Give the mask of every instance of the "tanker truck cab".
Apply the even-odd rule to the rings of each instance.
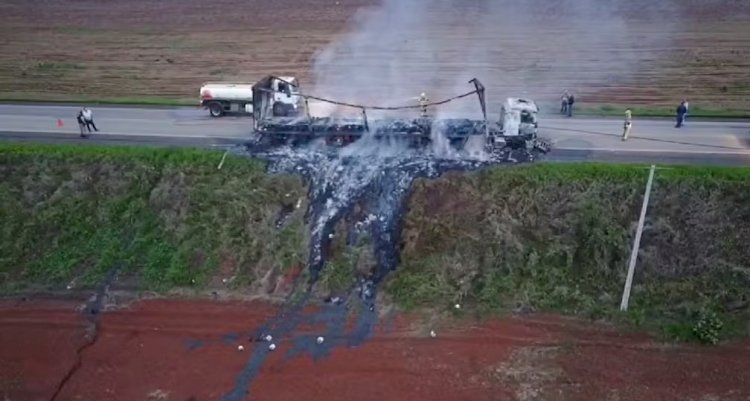
[[[202,107],[208,110],[211,117],[220,117],[228,113],[253,114],[253,88],[258,84],[246,83],[217,82],[203,84],[200,89],[200,103]],[[271,80],[269,89],[273,92],[273,109],[274,115],[286,116],[296,114],[300,108],[301,100],[297,79],[293,77],[279,77]]]

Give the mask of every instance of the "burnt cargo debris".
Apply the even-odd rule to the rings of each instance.
[[[419,105],[395,107],[384,107],[355,105],[307,95],[297,91],[293,95],[303,97],[306,103],[310,99],[362,110],[362,118],[342,118],[309,116],[309,107],[304,107],[305,115],[299,114],[293,117],[279,117],[273,110],[278,95],[272,84],[282,79],[270,76],[253,86],[254,139],[256,143],[264,143],[273,145],[288,144],[297,145],[323,138],[328,145],[343,146],[367,136],[378,140],[383,139],[401,141],[412,147],[429,146],[434,140],[446,140],[456,149],[461,150],[472,136],[482,137],[485,151],[496,153],[521,150],[531,153],[547,153],[550,149],[550,144],[538,138],[538,125],[537,116],[539,109],[533,100],[520,98],[509,98],[501,105],[497,121],[488,120],[483,85],[476,79],[469,81],[476,86],[474,90],[442,101]],[[483,120],[474,120],[466,118],[436,119],[423,116],[411,119],[380,119],[368,121],[367,110],[390,110],[417,109],[444,104],[474,94],[479,98]]]

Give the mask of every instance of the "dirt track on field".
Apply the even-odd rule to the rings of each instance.
[[[521,94],[553,102],[566,87],[578,93],[581,103],[671,104],[687,96],[694,106],[747,108],[750,101],[750,81],[746,72],[750,66],[750,3],[726,0],[701,1],[643,0],[624,2],[581,0],[510,2],[435,0],[408,2],[365,0],[252,0],[241,4],[223,0],[208,2],[173,0],[127,2],[79,0],[45,2],[43,7],[30,7],[20,0],[9,0],[0,5],[0,35],[6,39],[0,46],[0,84],[3,96],[29,96],[158,97],[195,99],[200,82],[211,80],[253,80],[268,73],[297,75],[308,88],[363,100],[405,102],[425,89],[434,98],[466,88],[465,77],[476,76],[486,84],[491,97]],[[329,60],[321,51],[331,51]]]
[[[309,401],[425,399],[436,400],[744,400],[750,397],[750,374],[746,368],[750,352],[750,344],[703,349],[690,346],[659,346],[642,336],[619,334],[610,328],[551,317],[510,318],[481,324],[464,321],[461,330],[437,329],[437,338],[429,338],[423,331],[429,329],[402,315],[382,326],[372,340],[359,347],[335,350],[332,355],[314,362],[308,355],[286,360],[284,339],[278,340],[279,348],[250,386],[251,400],[298,400],[302,393]],[[260,323],[274,313],[272,308],[259,304],[188,301],[144,301],[123,309],[102,313],[97,341],[81,353],[81,364],[62,389],[57,400],[217,400],[230,391],[255,345],[247,339]],[[7,302],[0,303],[0,394],[7,400],[48,400],[74,363],[76,349],[82,345],[84,321],[75,310],[76,303],[43,301]]]

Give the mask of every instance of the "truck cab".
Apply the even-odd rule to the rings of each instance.
[[[273,109],[274,116],[283,116],[296,115],[301,108],[301,98],[297,79],[293,77],[277,77],[269,76],[254,84],[246,83],[221,82],[205,83],[200,89],[200,105],[209,110],[211,117],[221,117],[228,112],[253,114],[257,88],[263,87],[268,93],[269,103]]]
[[[504,136],[508,137],[515,136],[519,136],[527,138],[535,138],[537,133],[538,124],[537,117],[539,110],[535,102],[529,99],[517,98],[508,98],[505,103],[501,106],[500,115],[500,124]]]
[[[299,84],[296,78],[287,76],[285,77],[271,77],[270,85],[273,93],[273,116],[285,116],[296,115],[301,107],[301,100],[299,88]]]
[[[493,125],[494,129],[489,130],[487,138],[487,148],[494,149],[507,147],[516,148],[532,148],[536,142],[538,127],[537,116],[539,109],[535,102],[529,99],[517,98],[507,98],[505,102],[500,108],[500,118],[496,125]]]

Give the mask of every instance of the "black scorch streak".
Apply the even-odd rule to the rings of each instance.
[[[459,153],[444,154],[428,149],[416,150],[372,141],[367,137],[345,148],[333,148],[321,146],[267,148],[250,144],[235,152],[267,160],[269,173],[294,173],[303,175],[309,186],[309,208],[306,216],[311,235],[308,263],[308,281],[296,283],[298,296],[288,302],[276,316],[260,328],[250,340],[260,344],[254,350],[242,372],[238,375],[234,388],[222,398],[226,401],[237,401],[245,398],[250,386],[270,352],[284,352],[290,358],[309,352],[315,359],[326,356],[333,348],[359,345],[369,337],[379,319],[375,305],[379,284],[398,267],[402,216],[405,210],[405,201],[414,180],[418,178],[435,178],[448,171],[467,171],[511,161],[519,162],[530,161],[534,154],[526,149],[519,149],[511,157],[476,159],[469,159]],[[343,219],[351,220],[348,243],[357,243],[357,235],[369,235],[375,265],[368,274],[357,277],[348,295],[324,304],[318,313],[303,313],[303,307],[310,302],[321,302],[312,298],[312,290],[330,258],[329,249],[335,226]],[[325,329],[315,334],[297,334],[295,329],[304,324],[324,325]],[[347,330],[345,325],[350,309],[357,310],[357,319],[353,328]],[[325,338],[323,344],[316,341],[318,336]],[[353,209],[355,204],[359,206],[355,217]],[[269,348],[272,343],[276,351]]]

